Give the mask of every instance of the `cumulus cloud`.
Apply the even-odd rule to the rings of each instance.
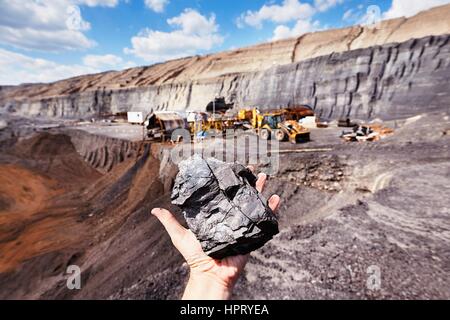
[[[409,17],[414,15],[421,11],[426,10],[433,7],[450,3],[450,0],[426,0],[428,1],[420,0],[393,0],[390,8],[383,14],[383,18],[389,19],[393,18],[402,17]]]
[[[75,3],[83,5],[86,5],[90,7],[102,6],[105,7],[116,7],[119,2],[119,0],[75,0]]]
[[[216,23],[215,15],[210,15],[210,17],[205,17],[195,10],[191,9],[186,9],[183,13],[176,17],[167,20],[168,24],[176,30],[170,32],[166,32],[148,29],[143,30],[137,35],[131,39],[132,48],[125,48],[124,52],[128,54],[132,54],[143,59],[148,62],[158,62],[170,59],[179,58],[185,56],[193,55],[199,52],[211,50],[215,46],[223,43],[223,38],[218,32],[219,27]]]
[[[66,65],[60,64],[44,59],[34,58],[21,54],[2,49],[0,47],[0,68],[2,71],[0,74],[0,85],[13,85],[22,83],[43,82],[49,82],[80,75],[98,72],[98,69],[83,65]]]
[[[293,28],[289,28],[288,26],[282,25],[277,26],[274,31],[272,40],[276,41],[277,40],[285,39],[286,38],[297,37],[303,34],[320,30],[320,24],[317,20],[313,22],[309,20],[298,20]]]
[[[346,21],[350,21],[354,17],[354,13],[355,14],[353,9],[348,9],[350,10],[345,11],[342,17],[342,20]]]
[[[237,23],[238,27],[242,28],[246,25],[257,28],[261,28],[264,22],[268,21],[277,24],[273,32],[273,36],[272,40],[277,40],[299,36],[305,33],[316,31],[320,29],[320,22],[312,18],[318,13],[324,12],[344,2],[346,0],[314,0],[313,4],[303,3],[299,0],[284,0],[279,4],[270,4],[263,5],[258,11],[248,11],[244,13],[238,18]]]
[[[152,10],[158,13],[159,13],[163,12],[166,6],[168,5],[169,1],[170,0],[145,0],[145,5]]]
[[[76,76],[101,72],[109,70],[119,70],[136,66],[132,61],[124,61],[121,57],[109,54],[103,55],[88,55],[83,58],[83,64],[61,64],[45,59],[36,58],[25,55],[0,48],[0,68],[2,71],[0,74],[0,85],[15,85],[23,83],[51,82]]]
[[[285,24],[294,21],[301,24],[311,23],[310,20],[317,12],[324,12],[344,2],[344,0],[315,0],[313,5],[307,3],[303,3],[299,0],[282,0],[284,1],[280,4],[263,5],[258,11],[248,11],[240,16],[237,21],[238,27],[243,27],[245,24],[253,27],[260,28],[265,21],[270,21],[279,24]],[[286,25],[280,25],[276,27],[280,30],[286,30]],[[300,20],[305,20],[302,22],[298,22]]]
[[[347,10],[342,17],[342,20],[349,23],[362,25],[366,26],[375,25],[382,20],[403,17],[409,17],[415,15],[421,11],[429,9],[433,7],[450,3],[450,0],[431,0],[427,1],[407,0],[393,0],[390,8],[383,13],[378,5],[370,5],[366,7],[359,5],[355,8]]]
[[[18,32],[13,28],[0,26],[0,42],[4,44],[8,44],[18,48],[42,51],[57,52],[64,50],[73,50],[90,48],[94,46],[95,42],[89,39],[79,31],[71,30],[66,30],[48,31],[29,29],[25,29]]]
[[[314,3],[315,3],[315,7],[318,11],[322,12],[326,11],[335,6],[343,3],[345,1],[343,0],[315,0]]]
[[[94,41],[86,37],[84,32],[90,29],[90,23],[84,20],[80,11],[79,5],[115,7],[118,4],[119,0],[44,0],[34,1],[12,0],[5,1],[0,0],[0,43],[28,50],[36,50],[58,52],[56,51],[83,49],[90,48],[95,45]]]
[[[242,27],[245,24],[254,27],[261,28],[264,21],[271,21],[277,23],[285,23],[301,19],[307,19],[314,15],[315,11],[314,7],[307,3],[302,3],[298,0],[284,0],[281,5],[276,4],[270,5],[264,5],[257,11],[248,11],[242,15],[238,20],[238,25]]]

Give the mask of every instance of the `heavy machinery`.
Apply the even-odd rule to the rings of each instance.
[[[187,121],[189,125],[189,129],[192,136],[194,136],[198,133],[200,132],[207,131],[208,113],[199,111],[192,111],[187,113]]]
[[[253,129],[259,135],[261,139],[268,140],[272,138],[272,137],[278,141],[284,141],[288,140],[292,143],[296,143],[309,141],[310,137],[310,131],[302,126],[295,120],[286,120],[286,111],[282,109],[281,110],[277,110],[261,112],[258,109],[255,108],[251,109],[244,109],[239,111],[238,120],[243,121],[247,121],[251,129]]]
[[[235,103],[226,103],[225,98],[223,97],[218,97],[213,100],[214,101],[209,102],[206,108],[206,111],[212,113],[223,113],[233,108],[234,104]]]
[[[315,114],[313,110],[310,106],[306,105],[298,105],[300,106],[295,106],[282,109],[281,109],[285,115],[285,120],[293,120],[298,121],[306,117],[311,117],[315,116]]]
[[[189,112],[187,116],[187,120],[190,128],[191,135],[195,136],[200,132],[206,133],[207,132],[214,131],[217,133],[223,133],[227,129],[234,126],[234,121],[229,119],[222,114],[212,114],[204,112]]]
[[[176,137],[172,137],[172,133],[177,129],[189,129],[187,121],[179,114],[175,112],[155,112],[149,114],[144,122],[144,126],[147,130],[146,138],[152,140],[160,141],[163,142],[171,140],[173,142],[180,142],[181,136]]]
[[[308,142],[310,139],[310,130],[309,130],[301,125],[296,121],[292,120],[283,121],[280,125],[281,130],[284,132],[290,142],[294,144],[297,143]]]
[[[383,138],[394,133],[393,129],[386,127],[382,126],[381,124],[375,123],[376,124],[358,125],[354,126],[352,131],[343,131],[340,137],[346,141],[352,142],[356,141],[360,142],[369,141],[378,141]]]

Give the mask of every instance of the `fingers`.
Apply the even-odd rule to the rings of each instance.
[[[258,175],[258,179],[256,183],[256,188],[258,192],[262,193],[264,189],[265,185],[267,181],[267,175],[263,173],[259,173]],[[281,198],[277,195],[273,195],[269,200],[268,202],[269,206],[275,214],[278,210],[280,205]],[[254,169],[251,165],[247,167],[252,171],[254,171]]]
[[[258,178],[256,183],[256,187],[257,191],[261,193],[263,191],[265,183],[266,183],[267,179],[267,175],[263,173],[259,173],[257,176]],[[248,165],[247,167],[253,174],[255,171],[255,167],[252,165]]]
[[[174,243],[180,239],[184,236],[187,230],[178,222],[171,212],[165,209],[155,208],[151,212],[163,225]]]
[[[266,182],[267,180],[267,175],[263,173],[259,173],[258,175],[258,179],[256,183],[256,188],[258,192],[262,193]]]
[[[279,208],[281,199],[280,198],[278,195],[272,195],[274,196],[270,197],[268,202],[269,206],[272,210],[276,214]]]

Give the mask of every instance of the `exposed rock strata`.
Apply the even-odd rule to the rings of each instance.
[[[443,109],[449,105],[450,49],[450,4],[429,10],[408,19],[402,18],[385,21],[373,27],[354,27],[306,34],[300,37],[201,57],[197,56],[175,60],[151,66],[84,76],[48,84],[26,85],[0,88],[0,107],[17,114],[62,117],[82,117],[131,110],[171,110],[203,109],[213,97],[220,95],[236,103],[237,107],[250,106],[273,107],[294,103],[306,103],[314,106],[321,115],[332,118],[348,115],[364,118],[370,117],[414,116],[418,111]]]

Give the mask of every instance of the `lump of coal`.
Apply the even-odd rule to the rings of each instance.
[[[205,253],[214,258],[219,259],[232,255],[246,254],[259,248],[272,238],[278,231],[278,225],[276,217],[269,207],[266,199],[255,189],[256,177],[245,167],[237,163],[228,164],[212,158],[204,159],[200,155],[195,155],[180,163],[178,173],[172,193],[172,203],[180,207],[189,227],[200,242]]]

